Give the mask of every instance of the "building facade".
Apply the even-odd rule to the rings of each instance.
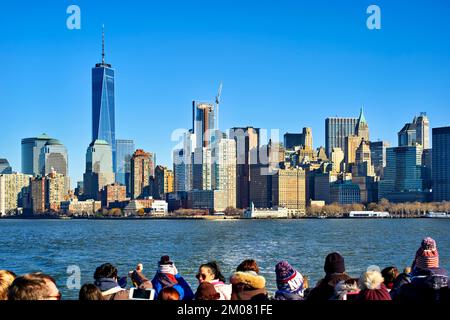
[[[154,176],[154,166],[152,154],[145,151],[141,149],[137,149],[134,153],[131,159],[131,199],[139,199],[147,197],[152,196],[151,189],[151,177]]]
[[[127,187],[127,193],[130,197],[131,193],[131,158],[135,150],[134,140],[116,139],[116,163],[115,172],[116,182],[123,185]]]
[[[42,150],[48,141],[53,140],[45,133],[37,137],[29,138],[22,139],[21,144],[21,173],[28,174],[36,176],[41,174],[42,170],[41,171],[42,165],[40,162],[41,157],[40,157]]]
[[[25,207],[28,200],[29,187],[30,183],[31,175],[27,175],[20,173],[15,173],[11,174],[0,174],[0,217],[11,213],[15,213],[18,209]]]
[[[442,127],[440,128],[433,128],[432,133],[432,148],[433,152],[432,161],[432,174],[433,196],[434,201],[450,201],[450,127]]]
[[[0,161],[0,174],[11,174],[12,172],[12,168],[9,163],[7,159],[1,158]]]
[[[350,118],[332,117],[325,120],[325,126],[326,152],[328,156],[331,154],[332,149],[338,147],[345,151],[345,138],[352,135],[356,135],[356,129],[358,121],[358,118]]]
[[[287,169],[279,169],[272,177],[272,207],[280,207],[287,208],[288,210],[289,217],[295,217],[304,216],[306,212],[306,184],[305,171],[300,168],[291,168]]]

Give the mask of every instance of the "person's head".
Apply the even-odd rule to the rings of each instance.
[[[355,295],[359,292],[358,279],[351,278],[346,280],[342,280],[336,284],[334,291],[335,291],[334,299],[337,300],[349,300],[348,296],[351,295]]]
[[[255,271],[258,275],[260,271],[258,265],[256,261],[252,259],[247,259],[240,263],[238,267],[237,266],[236,271],[246,272],[247,271]]]
[[[16,277],[16,276],[13,272],[5,270],[0,270],[0,300],[7,300],[8,298],[8,289]]]
[[[375,270],[368,270],[362,274],[359,280],[359,287],[363,290],[375,290],[380,289],[382,283],[383,283],[384,279],[382,275],[379,271]]]
[[[175,288],[171,287],[167,287],[163,289],[162,289],[158,296],[158,300],[162,301],[173,300],[180,300],[180,295],[178,291]]]
[[[275,266],[276,280],[278,290],[282,290],[288,292],[294,293],[303,296],[305,287],[304,286],[304,280],[302,275],[286,261],[281,261]]]
[[[214,262],[209,262],[205,264],[202,264],[199,268],[199,270],[196,276],[199,282],[199,283],[206,282],[210,282],[217,279],[223,282],[225,282],[225,277],[223,276],[217,263],[213,261]]]
[[[343,273],[345,272],[345,264],[343,256],[336,252],[335,252],[328,254],[325,260],[324,269],[324,270],[326,274]]]
[[[167,255],[165,255],[161,257],[159,262],[157,263],[160,265],[173,265],[173,262],[171,261],[169,256]]]
[[[79,292],[79,300],[83,301],[90,300],[104,300],[103,296],[99,288],[93,284],[84,284],[81,288]]]
[[[384,283],[388,289],[391,289],[393,286],[395,280],[399,274],[399,272],[397,268],[393,266],[389,266],[391,267],[384,268],[381,272],[382,275],[384,279]]]
[[[423,239],[419,248],[416,253],[414,264],[415,267],[423,269],[438,268],[439,266],[439,256],[435,240],[429,237]]]
[[[18,277],[14,280],[9,288],[8,293],[8,300],[61,300],[61,295],[57,287],[54,279],[48,275],[41,273],[32,273],[22,276]]]
[[[116,267],[109,263],[106,263],[96,268],[94,275],[94,279],[97,280],[104,278],[109,278],[117,280],[118,276],[118,271]]]
[[[218,293],[215,289],[214,285],[208,282],[204,281],[199,285],[195,294],[195,300],[218,300],[220,297],[220,293]]]
[[[138,263],[136,267],[136,270],[140,272],[142,272],[143,268],[143,264],[142,263]]]

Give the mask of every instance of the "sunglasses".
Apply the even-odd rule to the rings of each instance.
[[[199,281],[201,277],[202,280],[204,280],[206,279],[206,275],[204,274],[203,274],[198,273],[197,275],[196,273],[196,277]]]

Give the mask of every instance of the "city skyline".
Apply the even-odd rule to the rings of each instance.
[[[136,25],[119,31],[113,19],[107,22],[106,15],[95,19],[105,19],[108,61],[116,68],[116,112],[117,138],[134,139],[136,147],[157,154],[158,163],[171,167],[171,152],[177,141],[169,141],[173,129],[186,128],[190,121],[192,100],[213,101],[220,80],[224,83],[221,107],[220,127],[224,130],[240,126],[251,126],[264,129],[280,129],[280,142],[284,132],[301,132],[302,127],[311,127],[314,135],[314,147],[325,146],[324,118],[336,116],[356,117],[362,105],[371,130],[372,141],[386,140],[396,147],[397,133],[406,122],[422,111],[428,112],[432,128],[448,125],[445,121],[450,118],[449,93],[444,90],[449,83],[449,63],[442,57],[449,51],[448,44],[439,43],[442,53],[433,53],[434,62],[424,62],[420,44],[427,43],[436,49],[437,35],[426,41],[430,27],[421,31],[417,45],[409,45],[402,53],[397,43],[378,51],[361,53],[363,47],[372,41],[376,43],[393,40],[390,27],[395,26],[398,33],[400,27],[388,13],[378,34],[365,29],[364,5],[360,5],[362,11],[353,17],[357,10],[352,7],[350,25],[343,24],[342,29],[356,28],[350,33],[355,39],[341,46],[336,44],[332,61],[342,63],[350,68],[350,75],[344,75],[344,70],[332,69],[327,76],[341,78],[330,81],[336,85],[326,86],[328,78],[323,78],[324,84],[313,77],[310,86],[314,93],[331,93],[331,97],[313,96],[299,85],[299,79],[289,73],[290,62],[301,77],[317,76],[329,66],[318,67],[324,57],[304,59],[317,49],[316,42],[325,30],[320,30],[299,47],[295,32],[291,32],[287,38],[276,32],[267,32],[271,44],[281,41],[281,47],[258,57],[273,58],[265,62],[279,64],[280,69],[274,68],[260,80],[261,73],[256,72],[243,77],[234,67],[235,74],[214,66],[221,60],[209,58],[204,61],[181,51],[162,64],[167,68],[175,57],[193,59],[192,67],[185,66],[181,73],[172,70],[167,74],[163,74],[163,67],[156,67],[147,56],[152,56],[148,44],[138,49],[134,41],[153,39],[159,44],[154,50],[167,50],[167,43],[148,28],[142,29],[131,41],[124,38],[127,33],[132,34]],[[91,99],[89,69],[100,60],[101,22],[84,18],[81,30],[71,31],[59,26],[55,31],[62,44],[55,50],[60,53],[71,44],[83,47],[81,58],[68,51],[57,62],[68,60],[70,65],[66,71],[77,76],[67,82],[58,81],[63,74],[54,69],[55,79],[42,74],[42,84],[31,83],[14,76],[9,64],[5,64],[5,71],[0,84],[7,89],[0,101],[5,117],[11,120],[4,124],[2,134],[5,138],[0,142],[1,158],[7,158],[14,171],[20,171],[20,143],[21,139],[46,133],[66,146],[69,156],[69,173],[73,185],[83,177],[86,147],[90,142]],[[11,49],[9,55],[2,50],[0,61],[10,61],[18,68],[19,74],[24,70],[13,62],[25,55],[24,49],[31,44],[36,52],[34,59],[39,59],[45,51],[32,43],[41,38],[37,33],[26,34],[19,28],[15,35],[23,35],[15,40],[7,36],[3,44]],[[245,30],[251,30],[256,39],[242,53],[243,57],[265,47],[263,36],[268,29],[256,30],[247,23]],[[389,75],[386,69],[403,53],[412,60],[405,63],[399,74]],[[374,67],[358,72],[354,70],[358,66],[341,55],[346,53],[358,57],[358,63],[375,59]],[[52,10],[46,28],[55,27],[58,19],[64,22],[64,10],[58,15]],[[297,57],[288,55],[288,63],[281,64],[282,50],[306,50]],[[247,62],[240,65],[246,72],[266,65],[260,61]],[[416,65],[418,75],[431,77],[412,81],[410,77],[409,63]],[[391,8],[397,14],[405,15],[396,5],[380,2],[384,12]],[[48,68],[54,66],[47,62],[40,65],[33,64],[26,66],[39,74],[42,67]],[[29,109],[31,117],[25,118],[15,111],[21,106]],[[305,4],[298,14],[303,17],[309,11],[318,9]],[[332,46],[335,35],[331,30],[330,38],[325,37],[324,47]],[[390,77],[403,82],[398,93],[393,82],[384,77]],[[13,85],[26,89],[29,96],[21,97]],[[301,65],[311,61],[317,68],[302,70]],[[235,42],[236,48],[245,48],[244,37]],[[127,54],[142,61],[140,65],[126,58]],[[214,30],[232,44],[225,31]],[[193,31],[192,38],[200,37],[204,29]],[[295,25],[290,14],[284,27]],[[58,90],[36,92],[49,85]],[[344,88],[348,84],[361,81],[361,86]],[[385,75],[378,82],[368,79],[373,76]],[[50,38],[44,36],[43,47],[50,44]],[[219,52],[225,66],[231,62]],[[149,68],[156,68],[159,72],[146,74]],[[226,13],[221,14],[221,24],[226,22]],[[81,1],[81,10],[91,5]],[[260,12],[268,15],[267,4]],[[78,106],[71,110],[60,106]],[[207,6],[204,11],[209,12],[214,6]],[[344,80],[344,85],[336,84],[337,80]],[[139,92],[140,101],[132,96]],[[133,81],[133,75],[144,82]],[[162,75],[164,80],[159,84],[157,79]],[[17,131],[17,120],[23,126]],[[169,40],[174,37],[169,27]],[[5,31],[12,31],[13,22]],[[135,66],[143,66],[142,70],[136,71]],[[395,120],[386,122],[386,115]],[[362,75],[368,71],[373,71],[367,77]],[[240,55],[233,51],[234,60]],[[163,5],[159,10],[167,14]],[[401,107],[396,110],[392,107],[397,104]],[[376,66],[384,70],[375,72]],[[165,30],[163,25],[155,30]],[[354,25],[359,18],[360,26]],[[444,28],[440,34],[449,32]],[[187,76],[191,84],[186,85]],[[333,14],[325,11],[327,17]],[[306,22],[298,22],[304,27]],[[394,87],[389,88],[386,81]]]

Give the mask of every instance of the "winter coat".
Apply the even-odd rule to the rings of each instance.
[[[274,295],[273,300],[301,300],[305,299],[301,295],[284,291],[281,291],[279,290],[275,292],[275,297]]]
[[[248,271],[244,272],[235,272],[231,277],[230,281],[232,285],[232,289],[231,300],[268,300],[267,291],[265,287],[265,278],[252,271]]]
[[[390,293],[392,300],[396,300],[396,299],[398,296],[400,289],[404,284],[408,284],[411,283],[410,275],[406,273],[400,273],[394,281],[392,289],[391,288]]]
[[[327,274],[323,279],[319,281],[315,288],[310,291],[307,297],[307,301],[322,301],[329,300],[334,297],[335,292],[334,291],[335,287],[337,283],[343,280],[348,280],[352,278],[345,273],[335,273],[333,274]]]
[[[411,283],[406,283],[399,288],[398,295],[395,299],[402,302],[421,302],[444,301],[449,301],[449,290],[450,290],[447,271],[442,268],[418,269],[416,268],[411,275]]]
[[[129,300],[129,291],[120,287],[118,283],[115,279],[109,278],[100,278],[95,280],[94,284],[98,287],[102,294],[105,300]]]
[[[194,298],[194,294],[188,283],[187,283],[181,275],[177,274],[174,277],[176,281],[175,283],[171,285],[172,287],[178,291],[180,298],[178,299],[185,301],[189,301],[193,299]],[[163,284],[159,279],[159,274],[157,273],[151,282],[152,282],[153,288],[155,291],[155,300],[156,300],[159,294],[167,285],[163,285]]]
[[[379,288],[377,289],[364,289],[360,291],[358,295],[357,300],[362,301],[366,301],[387,300],[392,300],[390,295],[384,283],[381,283]]]

